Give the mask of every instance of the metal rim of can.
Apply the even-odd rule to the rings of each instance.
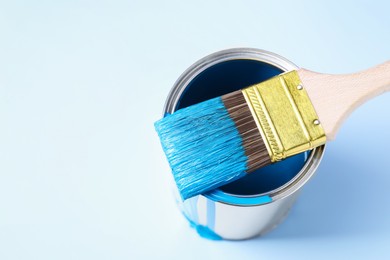
[[[237,60],[253,60],[269,64],[284,71],[294,70],[299,68],[298,66],[280,55],[264,50],[253,48],[232,48],[213,53],[197,61],[181,74],[181,75],[174,84],[166,100],[163,110],[163,115],[174,112],[178,102],[185,89],[194,78],[207,69],[215,65],[226,61]],[[304,165],[294,178],[278,188],[265,193],[247,196],[225,193],[230,196],[235,196],[243,199],[256,197],[269,196],[272,200],[269,202],[255,204],[249,203],[250,204],[245,203],[243,204],[224,201],[220,199],[218,201],[222,203],[238,206],[250,206],[267,204],[272,202],[289,196],[299,190],[313,175],[321,162],[325,149],[326,144],[312,150]]]

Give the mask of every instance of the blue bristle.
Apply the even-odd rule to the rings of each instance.
[[[155,123],[155,128],[160,138],[162,146],[170,165],[176,183],[183,200],[216,188],[234,180],[242,177],[246,174],[247,168],[247,158],[242,143],[242,139],[234,123],[225,107],[221,98],[219,97],[179,110],[163,118]]]

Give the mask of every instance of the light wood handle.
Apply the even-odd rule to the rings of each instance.
[[[298,70],[299,75],[304,86],[308,94],[319,117],[321,123],[325,131],[328,140],[333,140],[335,137],[339,128],[343,122],[349,115],[349,114],[366,101],[387,91],[390,90],[390,61],[387,62],[367,70],[352,74],[336,75],[322,74],[302,69]]]

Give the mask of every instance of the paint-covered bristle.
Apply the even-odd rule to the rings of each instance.
[[[232,93],[216,98],[179,110],[155,123],[155,127],[159,135],[161,143],[171,167],[174,178],[183,200],[224,185],[244,176],[248,173],[271,163],[269,155],[251,112],[241,91],[237,91]]]
[[[221,97],[218,97],[177,111],[156,122],[155,127],[160,139],[163,148],[171,168],[176,184],[183,199],[186,199],[221,186],[246,175],[248,170],[247,163],[248,159],[243,144],[243,140]]]
[[[251,112],[241,91],[236,91],[225,95],[221,97],[227,110],[241,136],[245,153],[247,157],[247,163],[248,173],[265,166],[271,163],[271,160],[265,144],[261,136],[258,128]]]

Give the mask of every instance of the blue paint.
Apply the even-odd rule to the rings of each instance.
[[[155,127],[160,139],[162,146],[172,170],[172,173],[181,195],[184,200],[194,196],[216,188],[245,176],[247,168],[246,166],[247,158],[242,143],[242,139],[236,127],[234,122],[230,117],[220,97],[219,97],[179,110],[163,118],[155,123]]]
[[[181,95],[178,103],[175,109],[176,110],[186,107],[232,92],[268,79],[283,72],[280,69],[268,64],[253,60],[231,60],[233,61],[228,61],[217,64],[207,69],[195,77],[187,86]]]
[[[185,211],[188,215],[188,219],[189,218],[194,221],[192,222],[198,223],[198,215],[197,204],[199,196],[195,196],[187,200],[183,204]]]
[[[259,196],[258,194],[264,194],[282,186],[292,180],[304,165],[311,151],[308,151],[288,158],[283,161],[264,167],[242,178],[220,188],[204,194],[209,200],[218,201],[229,204],[246,206],[253,205],[259,205],[272,202],[272,198],[267,195],[263,195]]]
[[[199,196],[195,196],[183,202],[183,207],[184,211],[182,212],[184,216],[187,220],[192,228],[194,228],[201,237],[212,240],[222,240],[222,238],[213,231],[215,226],[215,202],[208,200],[207,203],[207,226],[199,225],[197,209],[197,203]]]
[[[267,193],[280,187],[287,183],[296,176],[296,175],[303,167],[310,151],[295,155],[284,160],[280,162],[263,167],[257,170],[241,179],[234,182],[226,185],[220,188],[223,191],[227,193],[244,196],[254,196],[254,195]]]
[[[222,240],[222,237],[217,234],[209,228],[205,226],[201,225],[199,225],[187,217],[186,217],[191,227],[194,228],[201,237],[212,240]]]
[[[291,181],[302,168],[311,152],[309,151],[288,158],[283,161],[264,167],[242,178],[224,186],[219,189],[214,190],[204,194],[207,198],[214,201],[218,201],[229,204],[246,206],[251,205],[258,205],[272,202],[272,198],[267,195],[259,196],[256,194],[265,194]]]
[[[211,230],[207,227],[200,225],[196,225],[195,229],[196,229],[197,232],[201,237],[212,240],[222,240],[222,237],[217,234],[213,231]]]
[[[268,195],[260,196],[246,197],[234,195],[224,192],[220,189],[216,189],[208,193],[202,194],[210,200],[215,201],[221,202],[229,204],[238,205],[248,206],[249,205],[259,205],[268,203],[272,202],[272,198]]]
[[[212,200],[207,200],[207,226],[210,230],[214,230],[215,226],[215,202]]]

